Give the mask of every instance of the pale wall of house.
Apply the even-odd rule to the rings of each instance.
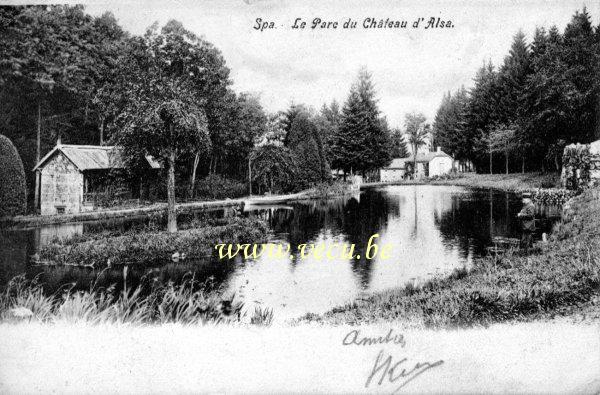
[[[50,215],[57,214],[57,208],[63,206],[65,213],[76,213],[80,211],[83,194],[83,175],[64,155],[59,153],[49,160],[45,166],[41,169],[41,188],[40,203],[42,215]]]
[[[399,181],[403,179],[405,173],[405,169],[381,169],[380,172],[380,181],[383,182],[392,182]]]
[[[420,179],[425,178],[426,174],[426,163],[421,162],[417,162],[416,165],[415,179]]]
[[[591,164],[590,162],[590,178],[593,180],[597,180],[596,183],[600,180],[600,140],[590,143]]]
[[[434,157],[429,163],[429,176],[433,176],[446,174],[451,172],[453,163],[453,159],[450,157]]]

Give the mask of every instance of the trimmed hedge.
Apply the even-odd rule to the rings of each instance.
[[[14,145],[6,136],[0,135],[0,217],[7,216],[21,215],[25,213],[26,209],[26,184],[24,168],[20,157]]]

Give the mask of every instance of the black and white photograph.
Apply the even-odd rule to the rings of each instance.
[[[600,3],[596,0],[174,0],[0,1],[0,394],[324,393],[557,393],[600,394]]]

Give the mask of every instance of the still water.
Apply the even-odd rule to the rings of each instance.
[[[369,293],[411,283],[418,283],[433,276],[449,274],[455,268],[471,266],[474,258],[484,255],[494,236],[519,237],[519,223],[516,216],[521,206],[519,197],[511,193],[446,186],[390,186],[363,191],[359,194],[331,200],[316,200],[282,206],[260,206],[247,209],[244,215],[261,217],[267,221],[273,232],[270,242],[291,245],[291,255],[276,259],[267,255],[254,260],[218,260],[216,254],[207,260],[182,263],[169,263],[155,268],[131,267],[127,279],[133,286],[143,277],[162,282],[180,281],[191,273],[197,281],[209,279],[227,292],[243,299],[248,310],[253,311],[256,305],[273,309],[276,320],[297,317],[308,312],[321,313]],[[93,283],[100,286],[122,283],[122,268],[110,269],[100,273],[91,269],[68,267],[39,267],[29,263],[29,257],[53,237],[64,237],[110,229],[125,229],[145,223],[148,219],[124,219],[108,221],[53,225],[30,229],[0,229],[0,288],[14,276],[24,273],[30,278],[38,276],[50,293],[68,286],[87,290]],[[323,244],[326,248],[344,243],[355,245],[355,252],[360,258],[338,257],[332,260],[316,260],[312,254],[302,260],[297,252],[297,246],[305,243]],[[369,238],[378,233],[377,245],[391,245],[387,258],[366,259],[365,251]],[[538,216],[547,218],[546,232],[559,210],[550,208],[539,208]],[[217,210],[207,215],[224,216],[224,210]],[[181,216],[180,221],[189,220],[193,215]]]

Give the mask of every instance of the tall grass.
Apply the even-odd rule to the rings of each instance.
[[[222,290],[205,283],[198,284],[191,276],[177,286],[171,282],[164,285],[153,284],[146,288],[141,285],[131,289],[126,288],[116,293],[114,287],[98,289],[93,285],[89,290],[74,292],[68,288],[59,293],[45,296],[42,286],[35,279],[30,281],[21,276],[13,279],[0,297],[0,320],[5,322],[18,321],[25,319],[51,323],[60,321],[73,322],[83,322],[93,324],[109,323],[132,324],[153,324],[176,323],[184,324],[233,323],[241,321],[243,304],[232,295],[225,299]],[[124,275],[126,280],[126,268]]]
[[[536,253],[530,255],[514,252],[507,254],[498,263],[491,257],[477,259],[469,273],[462,270],[447,278],[436,278],[417,288],[395,289],[375,294],[364,300],[336,308],[323,315],[307,315],[299,321],[312,321],[335,324],[356,324],[394,320],[411,321],[418,326],[443,327],[482,325],[511,320],[527,320],[579,313],[587,308],[598,309],[593,302],[600,297],[600,190],[588,190],[571,201],[567,206],[562,220],[555,227],[548,244],[538,244]]]

